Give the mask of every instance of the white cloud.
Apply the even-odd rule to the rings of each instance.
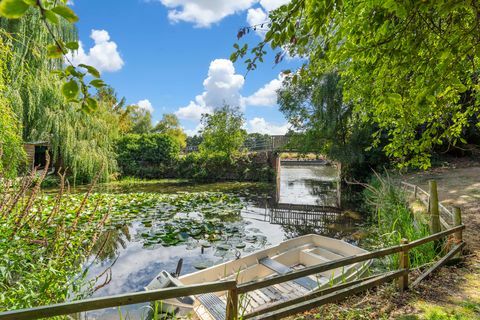
[[[83,46],[83,43],[79,41],[80,48],[73,54],[70,53],[66,56],[71,60],[74,65],[83,64],[91,65],[96,68],[101,72],[112,72],[120,70],[123,66],[124,62],[118,51],[117,44],[110,40],[110,36],[108,32],[104,30],[92,30],[90,37],[94,40],[94,46],[86,52]]]
[[[255,31],[259,36],[264,37],[266,33],[267,29],[266,28],[266,21],[268,20],[268,16],[266,12],[261,8],[257,8],[253,9],[248,9],[247,16],[247,22],[249,26],[257,26],[256,30]],[[260,26],[265,22],[265,27]]]
[[[222,59],[216,59],[210,63],[207,77],[203,83],[205,91],[201,94],[195,97],[195,101],[191,101],[187,106],[179,108],[175,113],[180,119],[191,120],[200,120],[202,113],[210,113],[216,108],[222,107],[224,104],[241,107],[243,102],[240,91],[244,83],[244,76],[235,73],[234,65],[230,60]]]
[[[277,92],[282,86],[283,77],[279,74],[278,78],[274,79],[255,92],[255,93],[243,99],[245,105],[250,106],[273,106],[277,104]]]
[[[202,114],[211,113],[213,112],[212,108],[197,103],[193,101],[191,101],[187,106],[179,108],[175,113],[176,116],[180,119],[186,120],[199,121],[201,118]],[[197,98],[199,97],[201,96],[197,96]]]
[[[278,125],[267,122],[264,118],[256,117],[248,121],[248,124],[247,131],[253,133],[257,133],[275,135],[283,135],[287,132],[289,128],[289,124],[287,123],[286,123],[282,125]]]
[[[268,11],[271,11],[276,9],[282,5],[286,4],[290,2],[290,0],[260,0],[260,3],[263,8]]]
[[[184,127],[184,131],[187,135],[188,136],[193,136],[199,134],[199,132],[203,129],[203,125],[200,123],[193,129],[185,129]]]
[[[159,0],[163,5],[170,9],[168,12],[168,17],[170,21],[175,22],[181,21],[194,23],[196,27],[208,27],[212,24],[220,21],[225,17],[245,10],[251,7],[258,0],[236,0],[232,1],[222,0]]]
[[[141,109],[147,111],[151,113],[153,113],[154,109],[152,104],[151,103],[148,99],[146,99],[138,101],[136,105]]]

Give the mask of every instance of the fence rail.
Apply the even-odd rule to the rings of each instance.
[[[402,181],[401,183],[405,189],[409,191],[413,194],[414,198],[419,200],[427,207],[429,214],[431,211],[431,199],[430,193],[423,189],[417,185],[408,183]],[[441,225],[443,229],[447,229],[454,224],[454,218],[455,214],[450,210],[440,203],[438,203],[439,213],[439,217]]]
[[[416,285],[449,260],[458,254],[465,244],[462,238],[462,231],[466,228],[461,222],[461,210],[455,209],[453,222],[455,226],[420,239],[409,242],[405,239],[399,245],[324,263],[257,281],[239,284],[235,281],[228,281],[186,286],[134,293],[69,302],[59,304],[28,309],[9,311],[0,313],[0,320],[12,320],[35,319],[76,313],[105,308],[157,301],[185,296],[224,291],[228,291],[226,313],[226,319],[231,320],[237,320],[239,312],[239,296],[248,292],[273,285],[346,266],[359,262],[363,262],[395,254],[399,255],[399,269],[366,278],[345,283],[311,293],[299,298],[276,303],[242,316],[242,318],[265,319],[277,319],[313,308],[324,304],[338,301],[352,295],[393,280],[398,279],[398,286],[401,291],[408,289],[409,285],[409,250],[424,244],[436,241],[454,235],[455,245],[443,257],[416,279],[412,286]],[[416,191],[425,192],[417,187]]]

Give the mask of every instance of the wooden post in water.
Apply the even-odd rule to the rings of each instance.
[[[430,224],[430,233],[433,234],[437,233],[441,231],[441,226],[440,222],[438,196],[437,188],[437,184],[435,180],[429,180],[429,197],[430,201],[429,202]],[[442,240],[438,240],[434,242],[434,246],[435,252],[440,253],[442,248]]]
[[[409,260],[409,256],[408,247],[407,247],[403,249],[405,250],[400,251],[399,254],[399,268],[409,270],[410,263]],[[403,292],[408,289],[408,273],[405,274],[398,279],[399,291]],[[402,239],[400,244],[404,244],[404,245],[409,243],[407,239]]]
[[[234,288],[229,290],[228,293],[227,297],[226,316],[226,320],[237,320],[238,316],[238,292],[236,287]]]

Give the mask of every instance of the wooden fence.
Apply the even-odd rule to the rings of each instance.
[[[401,183],[405,190],[411,192],[414,198],[421,201],[425,205],[427,209],[429,214],[431,214],[432,219],[436,219],[436,216],[438,216],[441,228],[445,230],[449,228],[455,224],[454,222],[456,213],[459,209],[455,206],[452,211],[448,209],[438,201],[438,197],[437,186],[436,181],[432,180],[429,183],[429,192],[428,192],[416,185],[405,182],[401,182]]]
[[[66,315],[93,310],[162,300],[190,295],[195,295],[223,291],[228,291],[226,314],[228,320],[240,318],[249,319],[278,319],[314,308],[329,303],[339,301],[347,297],[394,280],[398,280],[398,286],[401,291],[407,290],[409,286],[415,286],[434,271],[460,252],[465,244],[462,238],[462,232],[465,227],[461,222],[461,214],[459,210],[455,210],[454,226],[426,237],[409,242],[405,239],[399,245],[332,261],[261,280],[244,283],[238,283],[234,281],[228,281],[163,289],[90,299],[20,310],[11,311],[0,313],[0,320],[23,319],[35,319],[62,315]],[[357,263],[384,257],[398,253],[399,259],[399,269],[357,280],[344,283],[311,293],[301,297],[266,306],[249,314],[239,314],[239,297],[247,292],[307,276],[312,275]],[[453,246],[443,257],[418,277],[413,283],[409,285],[409,250],[430,242],[436,242],[449,236],[454,236]]]

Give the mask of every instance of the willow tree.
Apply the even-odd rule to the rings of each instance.
[[[275,60],[279,63],[285,55],[304,57],[306,62],[299,70],[291,73],[287,81],[295,82],[298,77],[314,77],[334,71],[338,72],[342,78],[344,98],[354,103],[354,112],[366,122],[372,123],[378,127],[373,136],[377,145],[382,132],[388,135],[388,143],[383,147],[386,154],[398,160],[401,167],[409,165],[426,168],[430,165],[430,151],[438,145],[454,145],[462,140],[463,133],[467,127],[478,125],[480,105],[477,97],[479,93],[480,23],[480,3],[476,0],[461,1],[455,0],[422,1],[402,0],[293,0],[287,4],[270,13],[269,30],[262,41],[252,48],[235,44],[237,50],[232,56],[232,61],[249,54],[246,61],[248,69],[255,69],[257,64],[263,60],[267,45],[279,50]],[[239,39],[245,35],[250,29],[242,28],[238,35]]]
[[[16,116],[11,108],[8,100],[6,97],[7,88],[6,83],[8,83],[6,65],[6,61],[11,54],[10,49],[7,47],[0,36],[0,174],[6,174],[10,176],[15,174],[18,166],[21,164],[24,154],[21,142],[20,128],[20,124]]]
[[[77,106],[70,104],[62,93],[63,81],[52,72],[62,67],[63,61],[47,59],[47,47],[53,40],[51,36],[43,26],[41,18],[37,12],[33,11],[16,20],[7,20],[0,17],[0,27],[9,33],[4,39],[9,45],[12,51],[11,57],[7,60],[10,81],[7,85],[7,97],[22,126],[22,137],[24,141],[46,141],[50,143],[55,167],[69,170],[75,178],[80,177],[90,180],[100,169],[104,178],[114,171],[116,167],[113,142],[118,133],[117,121],[119,117],[111,112],[106,104],[99,100],[99,106],[95,114],[89,114],[79,110]],[[70,23],[61,22],[55,27],[54,32],[65,41],[76,40],[77,36],[76,30]]]

